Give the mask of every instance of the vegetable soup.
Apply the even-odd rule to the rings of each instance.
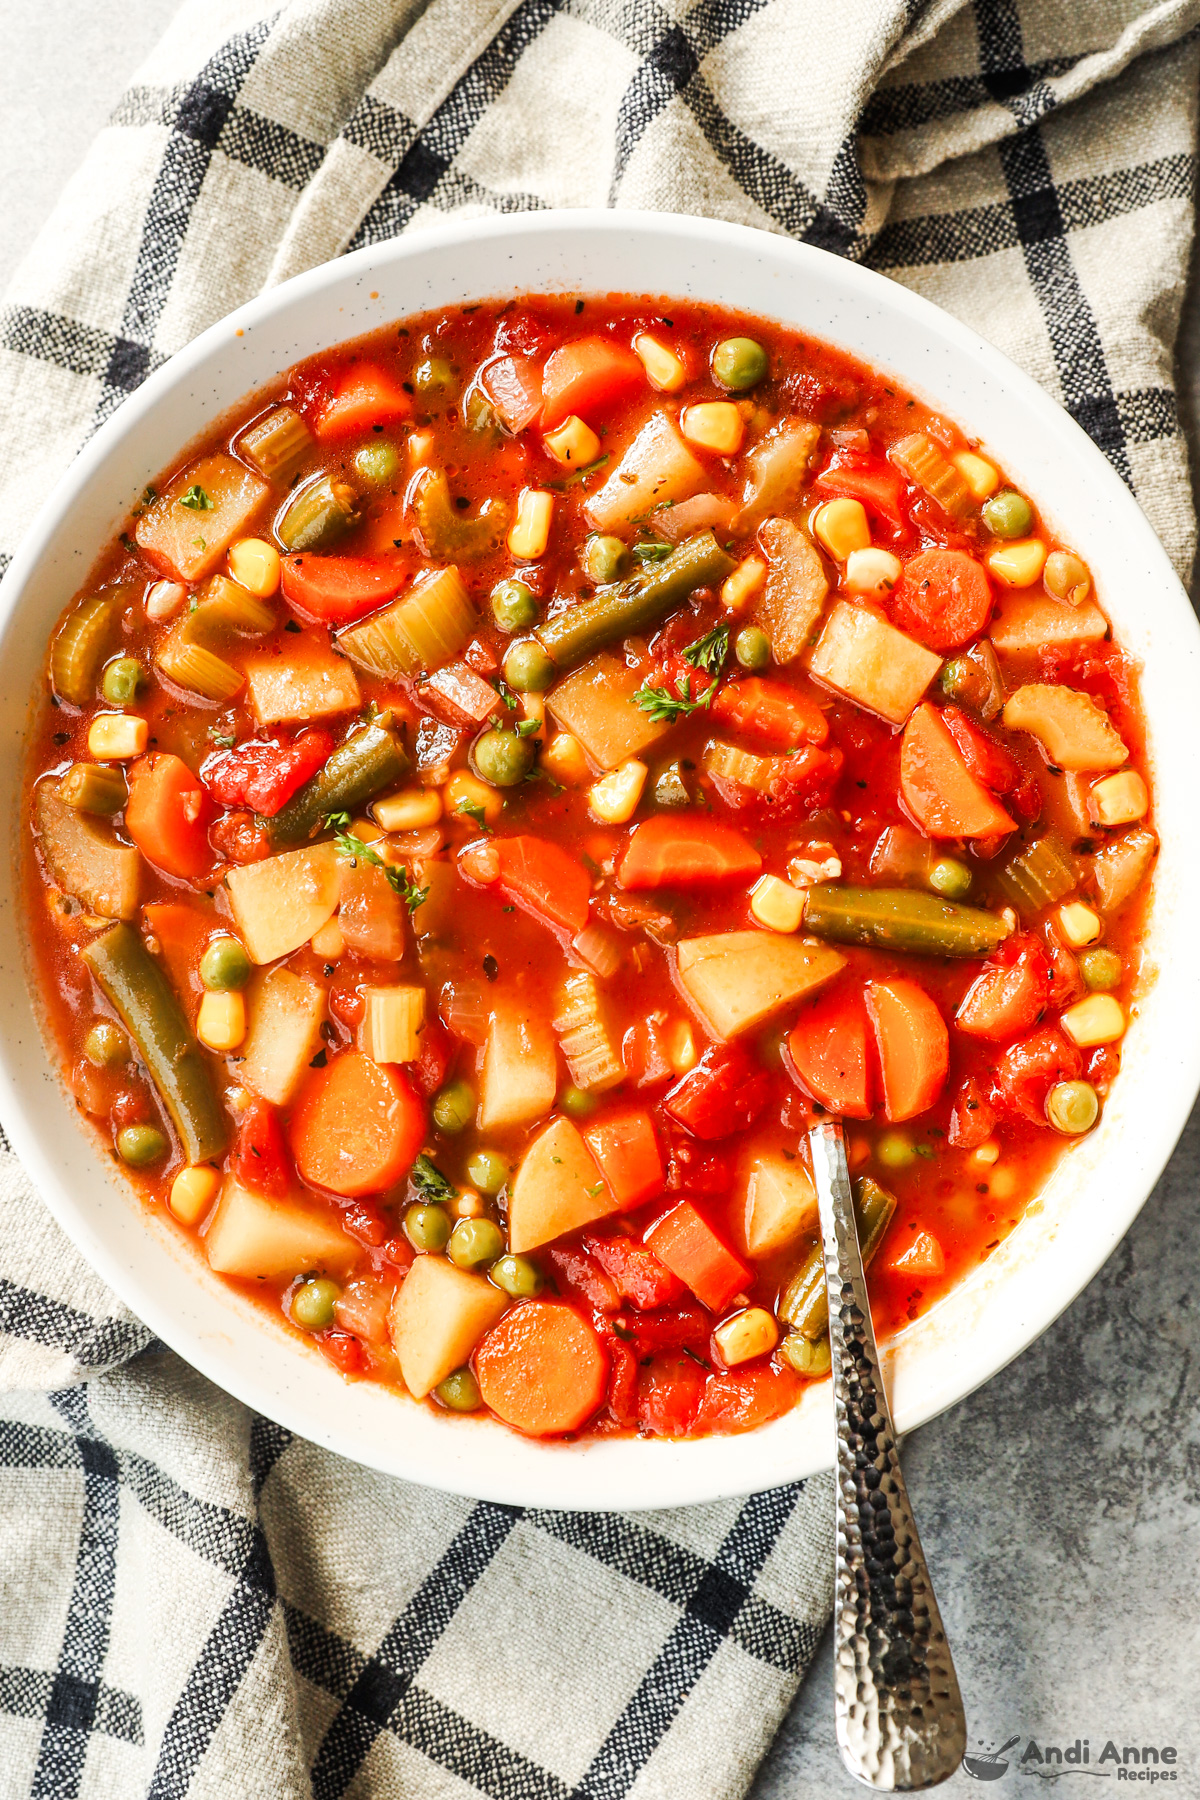
[[[214,1270],[258,1299],[349,1377],[379,1379],[447,1412],[485,1412],[530,1435],[734,1433],[779,1416],[829,1367],[826,1300],[804,1128],[821,1113],[844,1119],[877,1330],[895,1333],[989,1254],[1103,1109],[1134,1000],[1145,895],[1156,851],[1134,668],[1117,647],[1086,567],[975,442],[880,373],[766,320],[660,299],[531,297],[410,319],[289,371],[150,485],[54,633],[29,768],[26,892],[40,988],[75,1097],[152,1208],[166,1208]]]

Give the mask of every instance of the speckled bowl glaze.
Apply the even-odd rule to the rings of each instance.
[[[1129,1227],[1169,1156],[1200,1084],[1200,959],[1195,955],[1194,896],[1200,889],[1200,837],[1195,830],[1200,634],[1185,593],[1139,507],[1097,448],[1057,405],[1000,354],[939,309],[872,272],[781,238],[689,217],[565,211],[472,220],[364,250],[291,281],[219,322],[147,380],[90,442],[51,495],[0,587],[2,802],[11,837],[0,877],[0,1117],[46,1203],[85,1257],[158,1335],[206,1375],[262,1414],[352,1459],[409,1480],[496,1501],[587,1509],[659,1507],[760,1490],[831,1465],[832,1417],[828,1383],[811,1387],[794,1413],[747,1437],[673,1443],[628,1439],[564,1445],[530,1443],[488,1420],[444,1417],[368,1383],[345,1384],[315,1351],[222,1284],[162,1215],[149,1214],[104,1158],[49,1058],[23,939],[16,867],[22,749],[49,628],[144,484],[219,415],[295,361],[415,311],[530,291],[627,292],[707,300],[780,320],[879,365],[982,442],[1094,569],[1099,597],[1126,648],[1141,660],[1161,849],[1139,1001],[1126,1041],[1124,1068],[1096,1133],[1065,1155],[1047,1187],[991,1258],[885,1351],[898,1428],[907,1431],[955,1403],[1017,1355],[1071,1302]]]

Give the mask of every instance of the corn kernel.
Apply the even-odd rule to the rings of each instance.
[[[1104,826],[1115,826],[1134,822],[1144,817],[1149,807],[1149,795],[1144,781],[1136,771],[1125,770],[1099,781],[1091,788],[1088,798],[1089,819]]]
[[[767,564],[762,557],[752,554],[744,558],[723,583],[720,592],[721,603],[731,612],[741,612],[763,585],[767,572]]]
[[[639,803],[648,774],[647,765],[635,759],[629,759],[592,786],[589,792],[589,804],[594,815],[605,822],[612,824],[624,824],[631,818]]]
[[[279,552],[272,544],[257,538],[248,538],[235,543],[229,551],[229,567],[234,580],[251,593],[261,598],[271,597],[280,585],[281,564]]]
[[[461,813],[468,807],[482,811],[485,825],[492,826],[500,817],[505,803],[501,794],[466,770],[458,770],[449,778],[444,793],[446,813],[452,817]]]
[[[993,464],[973,452],[965,451],[956,454],[951,459],[975,499],[982,501],[990,497],[1000,486],[1000,473]]]
[[[507,542],[510,554],[524,560],[534,560],[543,555],[546,550],[553,513],[554,497],[549,491],[526,488],[522,490],[517,503],[516,519],[509,533]]]
[[[1058,923],[1064,937],[1071,948],[1082,948],[1096,943],[1102,934],[1103,926],[1101,918],[1089,907],[1081,902],[1072,902],[1061,907],[1058,914]]]
[[[895,555],[879,547],[852,551],[846,562],[843,584],[848,591],[877,599],[884,599],[890,594],[901,577],[902,565]]]
[[[851,1174],[857,1173],[871,1161],[873,1153],[872,1143],[866,1138],[858,1133],[849,1136],[847,1143],[847,1160]]]
[[[415,464],[422,464],[433,449],[434,437],[432,431],[413,431],[408,437],[407,446],[410,460]]]
[[[540,729],[545,729],[546,709],[544,693],[524,692],[519,697],[523,719],[527,721],[532,720],[536,721]]]
[[[385,834],[382,827],[369,817],[364,816],[352,819],[347,834],[354,837],[363,843],[370,845],[380,844]]]
[[[1046,561],[1047,547],[1042,539],[1028,538],[1001,544],[989,551],[986,558],[986,566],[991,574],[1010,587],[1029,587],[1039,580]]]
[[[335,916],[330,918],[311,938],[310,945],[314,953],[326,962],[336,962],[345,951],[345,942],[342,930]]]
[[[423,828],[437,823],[443,812],[441,795],[436,788],[409,788],[376,801],[372,809],[377,822],[386,832],[398,832]]]
[[[204,992],[197,1019],[196,1033],[201,1042],[211,1049],[218,1051],[232,1051],[240,1045],[245,1035],[246,1023],[244,996],[240,991]]]
[[[189,1226],[195,1226],[208,1210],[221,1186],[221,1177],[218,1171],[205,1166],[195,1166],[181,1170],[173,1181],[168,1200],[169,1209],[179,1221]]]
[[[1078,1002],[1062,1014],[1061,1023],[1068,1036],[1079,1048],[1089,1048],[1114,1042],[1122,1036],[1126,1028],[1125,1015],[1119,1003],[1109,994],[1095,993]]]
[[[98,761],[126,760],[144,753],[148,745],[149,727],[146,719],[130,714],[98,714],[91,722],[88,733],[88,748],[90,755]]]
[[[565,731],[558,731],[549,741],[541,755],[541,766],[549,772],[555,780],[566,786],[580,786],[591,780],[591,770],[581,743],[571,734]]]
[[[989,1139],[980,1145],[972,1152],[971,1159],[974,1163],[984,1166],[994,1165],[999,1159],[1001,1152],[1001,1146],[993,1139]]]
[[[733,1367],[770,1353],[778,1344],[778,1329],[774,1315],[760,1307],[750,1307],[726,1320],[714,1329],[713,1338],[726,1366]]]
[[[693,1068],[698,1060],[698,1052],[691,1023],[686,1020],[678,1020],[668,1027],[664,1038],[666,1054],[674,1075],[683,1075]]]
[[[470,1188],[463,1188],[449,1204],[449,1209],[453,1217],[460,1219],[481,1217],[485,1215],[487,1208],[486,1202],[479,1193]]]
[[[744,434],[744,422],[736,404],[728,401],[714,401],[701,403],[685,408],[680,419],[680,430],[685,439],[698,447],[726,456],[734,455],[740,449]]]
[[[827,502],[818,508],[812,518],[812,532],[834,560],[844,563],[853,552],[869,549],[871,542],[870,529],[865,509],[860,501],[850,498],[839,498]]]
[[[805,894],[773,874],[768,874],[760,877],[751,890],[750,911],[759,923],[771,930],[782,933],[796,932],[802,922],[805,905]]]
[[[661,392],[673,392],[685,385],[688,376],[685,365],[675,352],[648,333],[639,333],[633,340],[632,347],[642,363],[651,386]]]
[[[601,443],[597,434],[579,416],[571,415],[555,430],[546,434],[543,441],[546,451],[561,464],[579,468],[586,467],[596,461],[601,451]]]

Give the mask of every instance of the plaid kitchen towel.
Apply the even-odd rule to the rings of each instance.
[[[295,0],[272,12],[249,0],[190,0],[125,97],[17,277],[0,320],[0,556],[92,429],[161,361],[236,303],[299,269],[453,213],[595,204],[707,213],[794,235],[881,268],[962,316],[1033,372],[1093,435],[1144,506],[1186,577],[1194,526],[1171,365],[1191,234],[1200,0],[427,0]],[[160,1347],[80,1260],[43,1210],[11,1154],[0,1154],[0,1797],[228,1800],[482,1794],[497,1800],[720,1800],[744,1791],[812,1655],[829,1606],[831,1483],[825,1478],[748,1499],[654,1515],[562,1514],[460,1500],[416,1489],[347,1464],[250,1414]]]

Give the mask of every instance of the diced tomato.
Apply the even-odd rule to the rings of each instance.
[[[700,1406],[705,1377],[704,1369],[685,1352],[667,1352],[655,1357],[639,1371],[637,1407],[639,1425],[647,1433],[670,1437],[684,1436],[689,1430]]]
[[[318,555],[305,552],[283,557],[281,565],[281,590],[290,607],[305,621],[341,626],[363,617],[396,597],[408,577],[402,566],[350,556]]]
[[[935,1279],[943,1273],[945,1268],[945,1257],[940,1241],[931,1233],[923,1229],[917,1231],[905,1247],[898,1243],[890,1247],[883,1264],[884,1268],[895,1275],[916,1279]]]
[[[475,729],[502,707],[497,690],[464,660],[442,666],[416,688],[415,697],[423,710],[458,730]]]
[[[388,1238],[389,1226],[376,1206],[360,1198],[352,1198],[343,1203],[340,1209],[343,1224],[353,1237],[372,1248],[381,1248]]]
[[[644,890],[662,886],[685,887],[749,880],[761,872],[762,857],[741,833],[702,814],[679,814],[659,813],[635,827],[617,871],[617,883],[626,890]]]
[[[669,1191],[685,1191],[700,1195],[722,1194],[728,1191],[732,1177],[732,1163],[728,1154],[710,1148],[702,1149],[698,1143],[684,1139],[676,1139],[670,1144],[666,1185]]]
[[[796,1076],[805,1091],[833,1113],[845,1117],[868,1119],[871,1115],[867,1018],[859,995],[856,991],[820,997],[803,1008],[787,1040],[787,1053]]]
[[[949,1036],[945,1022],[932,997],[912,979],[896,977],[886,981],[869,981],[863,989],[867,1012],[873,1026],[878,1054],[885,1115],[890,1122],[901,1122],[924,1112],[938,1100],[948,1072]]]
[[[616,1314],[621,1303],[615,1284],[590,1254],[580,1245],[560,1242],[540,1249],[538,1253],[539,1261],[548,1267],[560,1292],[566,1297],[582,1301],[594,1311],[603,1315]]]
[[[500,667],[499,660],[493,650],[483,639],[475,638],[468,646],[464,654],[464,661],[479,674],[485,677],[495,676]]]
[[[253,740],[206,761],[201,773],[209,792],[223,807],[249,807],[258,817],[272,818],[324,764],[334,749],[332,734],[320,728],[310,728],[288,741]]]
[[[718,1139],[747,1128],[761,1112],[769,1096],[769,1082],[765,1072],[739,1044],[711,1048],[662,1100],[663,1110],[696,1137],[706,1140]]]
[[[644,1358],[666,1350],[688,1348],[705,1351],[713,1326],[713,1317],[693,1299],[686,1297],[674,1306],[640,1312],[615,1321],[630,1332],[638,1356]]]
[[[777,746],[790,748],[803,742],[822,746],[827,740],[830,728],[825,714],[812,696],[779,683],[752,677],[723,685],[712,703],[711,715]]]
[[[239,866],[265,859],[273,853],[271,842],[265,830],[256,823],[255,815],[247,810],[237,810],[217,819],[209,830],[209,840],[214,849],[229,862]]]
[[[1040,1125],[1046,1124],[1045,1101],[1051,1087],[1060,1082],[1079,1079],[1083,1064],[1079,1050],[1055,1026],[1043,1026],[1032,1034],[1010,1045],[996,1063],[992,1096],[994,1103],[1005,1112],[1018,1115]]]
[[[894,623],[932,649],[943,651],[966,645],[985,628],[992,609],[992,593],[987,574],[977,559],[959,550],[937,548],[921,552],[905,565],[901,579],[890,596],[889,609]]]
[[[722,800],[735,811],[740,824],[752,828],[807,818],[831,803],[844,766],[844,753],[837,745],[825,747],[806,746],[783,758],[764,794],[714,776],[714,784]]]
[[[1041,942],[1031,935],[1023,934],[1009,939],[985,964],[960,1005],[954,1023],[964,1032],[994,1042],[1008,1041],[1031,1029],[1048,1006],[1051,978],[1050,966]]]
[[[908,529],[901,508],[902,480],[898,472],[881,458],[870,454],[847,449],[839,449],[827,467],[816,478],[812,486],[824,496],[842,496],[856,499],[899,532]]]
[[[604,1339],[609,1359],[609,1375],[607,1395],[607,1411],[614,1423],[622,1429],[632,1429],[638,1423],[638,1359],[630,1344],[624,1341],[614,1332],[608,1332]]]
[[[426,1019],[419,1036],[419,1059],[411,1067],[411,1075],[417,1091],[425,1098],[430,1098],[444,1085],[458,1050],[458,1041],[437,1015]]]
[[[592,882],[589,873],[579,860],[555,843],[532,836],[519,836],[495,840],[499,885],[508,898],[540,920],[575,936],[587,925]]]
[[[644,368],[634,352],[608,338],[593,336],[577,339],[552,352],[544,368],[542,382],[543,405],[542,428],[550,431],[573,413],[589,422],[633,394],[645,390],[646,378]]]
[[[329,1331],[318,1338],[319,1348],[339,1372],[347,1376],[361,1374],[367,1366],[367,1356],[364,1346],[355,1335],[339,1331]]]
[[[696,1432],[718,1435],[739,1434],[753,1429],[791,1410],[798,1399],[804,1383],[789,1367],[762,1364],[718,1373],[709,1379],[694,1421]]]
[[[639,1310],[647,1310],[671,1304],[683,1294],[683,1285],[651,1250],[630,1237],[621,1235],[605,1236],[598,1233],[588,1233],[583,1240],[588,1252],[614,1283],[620,1296]]]
[[[948,1136],[953,1147],[969,1150],[977,1148],[990,1137],[995,1126],[995,1110],[988,1099],[981,1084],[975,1076],[967,1076],[956,1097],[951,1115]]]
[[[229,1165],[230,1172],[241,1185],[274,1198],[285,1198],[291,1186],[291,1162],[278,1113],[266,1100],[255,1097],[242,1114]]]
[[[367,362],[354,362],[340,369],[322,383],[317,401],[311,412],[310,421],[316,436],[327,443],[367,432],[377,426],[385,427],[409,416],[412,410],[412,400],[394,376],[379,365]]]
[[[1085,987],[1077,959],[1063,941],[1053,920],[1048,918],[1043,926],[1046,949],[1050,967],[1050,980],[1048,1002],[1053,1009],[1061,1011],[1083,996]]]
[[[1014,821],[970,768],[940,711],[930,703],[922,703],[912,714],[903,733],[900,760],[900,790],[906,810],[924,832],[935,837],[982,839],[999,837],[1015,828]]]
[[[401,1235],[389,1237],[380,1248],[380,1255],[391,1266],[402,1272],[407,1272],[415,1260],[415,1251],[406,1238]]]
[[[626,1107],[584,1127],[583,1136],[618,1205],[627,1208],[635,1207],[662,1191],[665,1179],[661,1156],[650,1115],[644,1108]]]
[[[168,874],[191,881],[213,868],[213,858],[208,839],[208,829],[214,810],[203,786],[183,761],[173,754],[159,752],[138,759],[130,766],[124,815],[125,831],[148,861]]]
[[[529,357],[515,354],[501,357],[485,366],[479,374],[479,384],[505,427],[510,433],[517,434],[536,421],[543,404],[541,366]]]
[[[753,1279],[752,1272],[725,1242],[691,1202],[683,1199],[647,1234],[646,1243],[660,1260],[714,1313],[722,1313],[736,1295],[748,1289]]]

